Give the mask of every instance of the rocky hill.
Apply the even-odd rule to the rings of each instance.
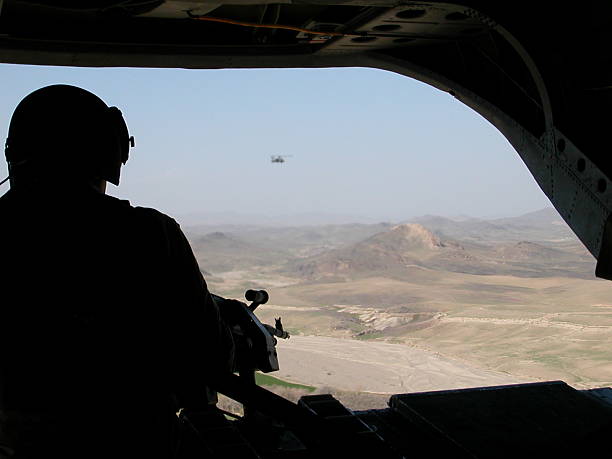
[[[292,270],[298,275],[311,279],[336,276],[345,277],[350,277],[381,274],[394,276],[401,275],[407,268],[415,266],[426,266],[428,261],[443,256],[458,256],[465,251],[461,245],[454,241],[443,241],[423,226],[419,224],[402,224],[353,244],[293,263]]]
[[[511,275],[523,277],[545,277],[560,276],[592,278],[592,261],[587,254],[580,254],[525,241],[500,244],[464,243],[448,238],[441,237],[421,224],[409,223],[399,225],[358,242],[311,257],[290,263],[289,270],[298,276],[311,280],[337,277],[346,279],[381,275],[400,279],[408,275],[415,266],[432,270],[484,275]]]

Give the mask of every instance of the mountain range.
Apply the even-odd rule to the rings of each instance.
[[[187,234],[202,269],[214,273],[248,269],[257,266],[311,282],[326,278],[351,279],[376,275],[400,279],[415,267],[433,270],[485,275],[510,275],[522,277],[549,277],[553,276],[593,278],[593,259],[553,208],[549,208],[517,217],[488,220],[466,217],[455,219],[437,216],[423,216],[398,224],[391,223],[269,227],[226,225],[201,225],[187,228]]]

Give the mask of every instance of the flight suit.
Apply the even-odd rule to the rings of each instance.
[[[153,209],[139,208],[85,186],[77,187],[30,188],[10,191],[0,198],[0,441],[0,458],[14,450],[15,458],[60,457],[171,457],[176,446],[178,399],[194,399],[210,376],[230,370],[233,347],[228,329],[221,320],[190,247],[177,222]]]

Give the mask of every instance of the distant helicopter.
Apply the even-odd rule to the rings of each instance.
[[[271,158],[271,162],[274,163],[282,163],[286,162],[285,158],[291,157],[293,155],[272,155]]]

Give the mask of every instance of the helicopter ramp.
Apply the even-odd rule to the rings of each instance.
[[[405,457],[439,457],[443,454],[451,454],[455,457],[486,458],[547,457],[596,457],[597,453],[606,450],[612,430],[612,390],[608,388],[585,391],[579,391],[560,381],[393,395],[389,401],[389,409],[357,412],[357,416],[377,432],[387,444]]]

